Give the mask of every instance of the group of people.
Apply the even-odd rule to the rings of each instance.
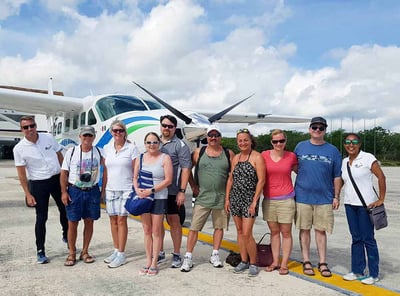
[[[154,202],[150,212],[141,215],[146,255],[146,263],[138,273],[150,276],[159,274],[158,264],[166,260],[163,244],[165,235],[163,221],[165,215],[170,226],[173,248],[171,268],[179,268],[183,272],[190,272],[194,265],[192,255],[200,232],[211,214],[213,225],[213,250],[209,260],[213,267],[223,267],[219,252],[225,229],[232,215],[237,231],[237,241],[240,249],[241,263],[233,269],[235,274],[248,270],[248,276],[256,276],[259,272],[257,264],[257,247],[253,235],[253,226],[259,210],[260,198],[263,194],[262,209],[263,217],[271,231],[272,263],[264,269],[268,272],[277,271],[282,275],[289,274],[288,263],[293,244],[292,231],[293,220],[298,229],[303,263],[303,274],[311,276],[316,275],[310,257],[311,231],[313,227],[319,258],[317,268],[322,276],[329,278],[332,274],[327,263],[327,232],[332,234],[334,222],[333,210],[339,209],[342,185],[347,218],[352,239],[351,254],[351,272],[342,277],[346,280],[360,280],[366,284],[372,284],[379,280],[379,256],[373,226],[352,185],[346,168],[349,167],[369,207],[380,206],[384,201],[386,189],[385,177],[376,159],[372,154],[361,151],[361,138],[355,133],[347,134],[343,144],[349,156],[342,160],[338,149],[324,140],[327,124],[323,117],[313,117],[309,127],[310,139],[297,144],[293,153],[285,149],[287,138],[285,132],[278,129],[271,133],[272,149],[260,153],[255,150],[255,139],[248,129],[238,129],[236,137],[239,153],[235,154],[221,145],[222,133],[218,126],[210,126],[207,131],[207,146],[198,148],[191,153],[189,147],[176,134],[177,120],[172,114],[160,117],[160,135],[153,131],[144,137],[145,153],[140,154],[135,144],[127,140],[127,130],[123,121],[115,120],[109,128],[113,138],[102,150],[92,146],[96,135],[93,127],[85,126],[80,131],[80,144],[67,150],[64,157],[61,153],[62,148],[51,135],[36,132],[36,124],[33,117],[21,117],[20,124],[25,137],[14,147],[14,157],[20,182],[25,194],[27,204],[36,207],[36,223],[35,228],[38,263],[48,263],[44,247],[49,196],[52,195],[59,209],[64,241],[68,243],[69,254],[64,265],[73,266],[76,262],[77,227],[80,220],[84,220],[83,245],[79,259],[86,263],[93,263],[96,259],[89,254],[89,246],[93,231],[93,221],[100,218],[100,199],[105,200],[107,213],[109,217],[114,250],[104,261],[111,269],[126,264],[125,250],[128,232],[127,221],[128,213],[124,206],[133,188],[139,198],[152,198]],[[190,183],[195,200],[185,255],[181,257],[182,231],[179,214],[185,200],[185,190]],[[152,187],[142,188],[137,180],[143,171],[151,175]],[[377,176],[379,189],[376,196],[372,184],[372,175]],[[292,172],[296,173],[296,180],[293,186]],[[102,174],[101,191],[98,184]],[[369,275],[364,275],[367,264]]]

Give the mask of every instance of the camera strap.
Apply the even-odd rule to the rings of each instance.
[[[90,169],[90,173],[92,176],[93,160],[93,145],[91,148],[91,156]],[[80,174],[82,174],[82,148],[80,145]]]

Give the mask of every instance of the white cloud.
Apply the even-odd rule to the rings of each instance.
[[[14,15],[18,15],[20,11],[20,7],[24,4],[29,2],[32,0],[2,0],[0,3],[0,20],[3,20],[9,17]]]

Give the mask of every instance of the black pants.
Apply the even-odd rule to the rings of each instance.
[[[36,201],[36,216],[35,231],[37,251],[45,251],[46,222],[48,218],[48,210],[49,200],[50,194],[55,201],[59,211],[60,215],[60,223],[62,227],[63,237],[67,239],[68,225],[68,221],[66,215],[65,207],[61,200],[60,174],[58,174],[53,176],[49,179],[43,180],[33,180],[29,181],[30,191],[34,197]]]

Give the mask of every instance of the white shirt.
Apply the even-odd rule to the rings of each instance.
[[[107,169],[107,181],[106,190],[131,190],[133,183],[133,172],[132,161],[139,156],[139,152],[138,148],[133,143],[125,142],[124,146],[117,152],[114,146],[114,141],[110,141],[103,149],[105,160],[105,165]]]
[[[57,156],[57,152],[61,151],[64,147],[57,143],[52,135],[47,133],[38,133],[38,139],[35,143],[28,141],[25,137],[15,146],[13,150],[15,166],[25,166],[27,171],[27,178],[30,180],[45,180],[51,178],[52,176],[60,173],[60,164]]]
[[[376,160],[375,155],[361,151],[360,151],[357,157],[353,161],[350,167],[353,178],[362,195],[366,204],[367,205],[374,202],[378,199],[373,189],[373,174],[371,170],[372,165]],[[344,182],[344,203],[359,206],[363,206],[353,186],[348,174],[347,167],[347,162],[349,161],[349,157],[345,157],[342,162],[342,178]]]
[[[66,152],[61,168],[63,170],[69,171],[68,182],[80,188],[85,187],[92,187],[99,182],[101,174],[100,171],[101,159],[102,153],[101,149],[94,147],[88,152],[81,152],[81,145],[72,147]],[[89,182],[84,182],[80,181],[80,176],[86,173],[91,174],[91,178]]]

